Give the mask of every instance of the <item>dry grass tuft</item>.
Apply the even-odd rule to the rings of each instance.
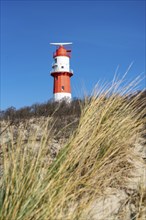
[[[48,121],[44,127],[44,132],[39,149],[35,154],[28,141],[27,145],[23,146],[21,130],[17,138],[17,144],[14,145],[13,132],[11,132],[11,138],[10,142],[2,145],[3,153],[4,174],[2,178],[1,191],[1,210],[0,215],[2,220],[47,220],[63,220],[61,219],[69,220],[82,219],[85,210],[100,196],[104,194],[107,187],[117,188],[124,187],[129,176],[132,165],[128,161],[129,149],[140,136],[143,126],[143,111],[138,111],[136,103],[140,94],[131,99],[129,95],[134,86],[135,82],[125,87],[121,87],[121,82],[113,83],[112,87],[101,89],[96,88],[97,92],[93,94],[91,98],[87,100],[82,112],[78,128],[70,138],[55,160],[51,165],[47,165],[44,161],[48,147],[49,131],[47,130]]]

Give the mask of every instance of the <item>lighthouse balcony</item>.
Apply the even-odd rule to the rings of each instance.
[[[56,70],[52,69],[54,70],[50,71],[50,75],[51,74],[55,72],[68,72],[73,74],[73,70],[72,69],[68,70],[58,70],[60,69]]]
[[[63,70],[55,70],[57,71],[54,70],[50,71],[50,75],[54,75],[56,73],[62,73],[60,72],[64,73],[62,72],[66,73],[70,73],[70,75],[73,75],[73,70],[71,68],[69,71]]]
[[[58,66],[55,62],[53,65],[52,63],[52,68],[54,68]]]

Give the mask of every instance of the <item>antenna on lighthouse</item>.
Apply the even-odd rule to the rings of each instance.
[[[50,45],[61,46],[66,45],[70,45],[74,43],[71,42],[67,42],[63,43],[50,43]]]

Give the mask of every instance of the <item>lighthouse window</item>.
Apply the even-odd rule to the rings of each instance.
[[[61,66],[61,68],[64,68],[64,66]]]
[[[55,63],[57,63],[57,58],[55,58]]]
[[[62,86],[62,92],[64,90],[64,86]]]
[[[55,80],[58,80],[58,76],[55,76]]]

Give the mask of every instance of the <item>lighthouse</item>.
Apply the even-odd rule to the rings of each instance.
[[[70,68],[70,60],[71,50],[65,48],[65,47],[63,46],[73,44],[71,43],[49,43],[57,47],[55,52],[53,54],[54,64],[53,62],[52,68],[51,75],[54,79],[53,87],[54,101],[58,101],[65,100],[69,102],[71,101],[72,95],[71,97],[71,92],[70,79],[73,74],[73,72]]]

